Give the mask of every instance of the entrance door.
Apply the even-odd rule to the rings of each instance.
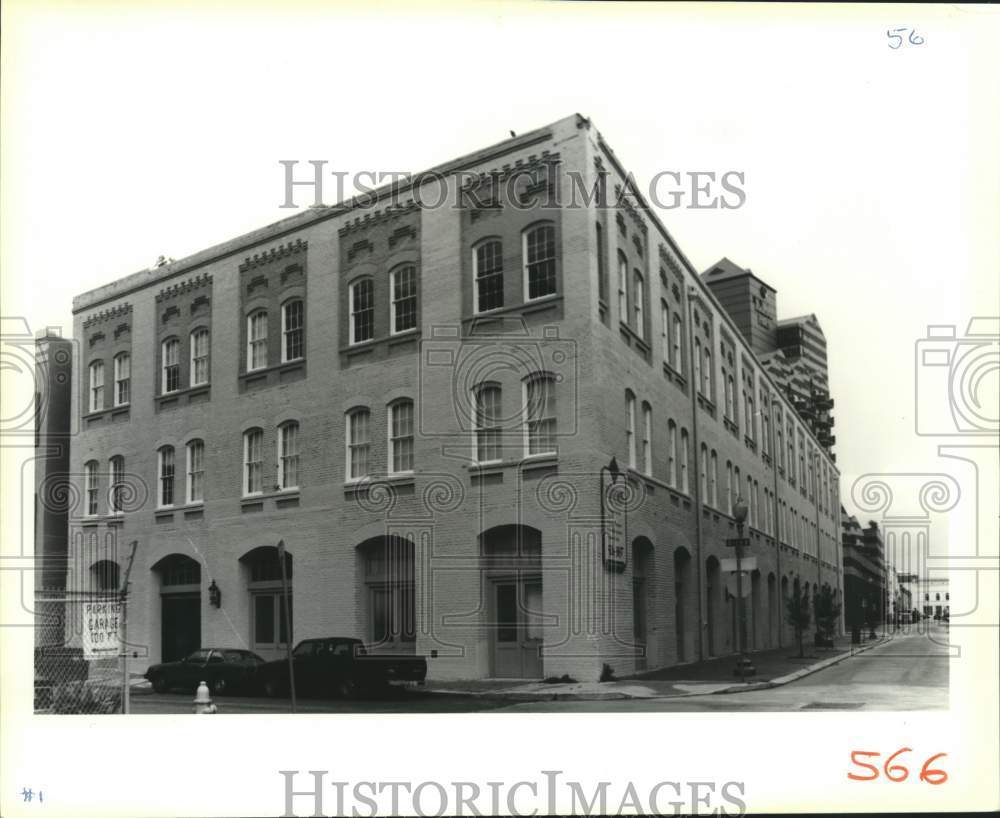
[[[493,601],[496,627],[493,642],[494,676],[504,678],[542,678],[542,665],[540,651],[543,642],[540,624],[542,605],[542,584],[540,579],[526,580],[501,580],[493,583]]]
[[[163,662],[176,661],[199,649],[201,645],[200,610],[201,605],[200,594],[183,594],[161,596],[161,653]]]

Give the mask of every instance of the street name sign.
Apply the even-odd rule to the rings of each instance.
[[[749,538],[732,538],[726,540],[725,544],[729,547],[734,547],[741,546],[745,548],[750,546],[750,542]]]

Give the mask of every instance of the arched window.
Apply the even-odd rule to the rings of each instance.
[[[628,263],[627,258],[620,250],[618,253],[618,315],[621,323],[627,324],[629,320],[629,316],[627,292]]]
[[[391,404],[389,408],[389,467],[391,473],[408,473],[414,471],[414,404],[412,400],[406,399]]]
[[[708,504],[709,493],[708,488],[708,462],[709,458],[707,445],[702,443],[700,449],[699,466],[700,488],[701,495],[699,500],[703,504]]]
[[[633,275],[634,287],[633,291],[634,329],[637,335],[641,338],[645,338],[644,321],[644,304],[645,298],[643,277],[638,270],[634,270]]]
[[[604,232],[600,223],[595,223],[596,233],[596,245],[599,299],[606,302],[607,298],[607,290]]]
[[[531,455],[556,453],[556,408],[555,379],[549,374],[537,374],[525,380],[524,385],[526,428],[526,454]]]
[[[204,497],[204,455],[205,451],[204,442],[198,438],[188,442],[186,448],[187,493],[186,502],[191,503],[203,502]]]
[[[706,344],[704,351],[704,361],[702,373],[703,380],[702,387],[702,392],[708,400],[713,400],[712,385],[712,355]]]
[[[710,502],[713,508],[718,508],[718,459],[717,452],[713,449],[710,454],[709,487]]]
[[[525,300],[531,300],[554,294],[556,290],[555,230],[551,224],[541,224],[527,230],[523,233],[525,269]]]
[[[689,453],[689,440],[688,431],[682,427],[681,432],[680,471],[680,477],[681,491],[686,494],[690,493],[689,479],[688,475]]]
[[[417,283],[416,266],[408,263],[397,266],[390,273],[391,298],[390,303],[390,319],[391,335],[415,329],[417,325]]]
[[[747,474],[746,481],[746,490],[745,501],[748,507],[748,523],[752,528],[757,526],[755,503],[753,501],[754,492],[753,491],[753,479]]]
[[[158,473],[159,477],[158,496],[158,507],[171,507],[174,503],[175,471],[175,452],[173,446],[163,446],[158,451]]]
[[[350,344],[356,344],[374,339],[374,296],[372,278],[362,278],[352,283],[349,288],[350,313],[349,320]]]
[[[735,416],[734,395],[735,389],[733,376],[731,375],[727,375],[726,384],[726,416],[734,421],[738,419]]]
[[[685,370],[682,353],[682,326],[680,314],[675,312],[673,318],[673,345],[671,363],[675,370],[683,374]]]
[[[700,339],[696,337],[694,340],[694,372],[693,376],[694,382],[691,386],[698,391],[702,391],[702,349]]]
[[[84,464],[85,490],[85,514],[88,516],[96,516],[98,513],[98,493],[99,489],[98,480],[98,470],[99,466],[97,460],[91,460]]]
[[[100,360],[92,362],[89,366],[89,412],[101,411],[104,407],[104,363]]]
[[[504,307],[504,287],[502,242],[498,239],[489,239],[477,245],[473,250],[472,257],[475,312],[480,313]]]
[[[652,450],[652,410],[649,403],[644,402],[642,407],[643,411],[643,469],[645,474],[651,476],[653,471]]]
[[[763,454],[769,454],[769,437],[770,433],[769,412],[769,408],[766,402],[762,400],[761,423],[761,449]]]
[[[501,445],[502,389],[498,383],[484,383],[475,388],[473,393],[475,416],[476,458],[479,463],[496,462],[502,460]]]
[[[794,484],[795,480],[795,441],[794,426],[792,420],[789,418],[787,426],[787,449],[788,453],[787,468],[787,479]]]
[[[209,380],[209,360],[210,334],[208,329],[202,327],[194,330],[190,336],[190,383],[191,387],[207,384]]]
[[[113,402],[115,406],[123,406],[130,403],[130,354],[127,352],[122,352],[115,356],[114,361],[114,400]]]
[[[670,341],[669,320],[670,310],[665,300],[661,300],[660,307],[661,339],[661,354],[664,363],[670,363]]]
[[[180,389],[180,341],[176,338],[171,338],[162,342],[161,349],[161,393],[166,394]]]
[[[752,441],[756,441],[756,419],[754,401],[753,396],[748,394],[747,399],[747,415],[746,434]]]
[[[243,494],[247,496],[263,493],[263,430],[259,428],[252,428],[243,433]]]
[[[676,424],[672,419],[668,421],[668,484],[672,487],[677,487],[677,429]]]
[[[776,420],[775,428],[776,434],[776,452],[779,459],[779,468],[784,469],[786,464],[784,446],[784,437],[782,429],[782,421],[780,415]]]
[[[370,439],[369,433],[370,419],[370,411],[364,406],[351,411],[348,415],[347,420],[346,474],[349,480],[361,479],[369,474],[369,461]]]
[[[733,510],[733,468],[731,460],[726,462],[726,502],[725,509],[727,513],[731,515]]]
[[[304,358],[304,302],[298,297],[285,302],[282,306],[281,314],[282,318],[282,362],[289,362]]]
[[[265,368],[268,364],[268,313],[264,310],[258,310],[247,316],[247,370],[249,371]]]
[[[626,400],[626,450],[628,454],[628,464],[633,469],[637,468],[637,451],[635,429],[636,418],[635,397],[631,390],[626,390],[625,396]]]
[[[109,459],[109,513],[113,515],[122,514],[124,509],[125,475],[125,468],[124,457],[117,455]]]
[[[278,430],[278,485],[280,490],[298,489],[299,485],[299,423],[292,421],[279,425]]]

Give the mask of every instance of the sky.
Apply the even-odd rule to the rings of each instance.
[[[658,214],[700,271],[725,255],[777,288],[779,317],[815,312],[826,333],[843,500],[852,512],[851,484],[859,474],[941,471],[935,440],[915,437],[916,344],[932,324],[956,325],[961,336],[971,315],[1000,315],[997,72],[990,48],[996,37],[996,15],[970,7],[782,8],[722,7],[532,4],[446,6],[282,4],[280,13],[251,2],[238,16],[224,4],[12,4],[4,11],[2,253],[3,315],[25,315],[33,330],[55,325],[70,333],[72,296],[149,266],[160,254],[178,258],[284,217],[281,160],[325,159],[330,169],[414,172],[577,112],[590,118],[642,186],[659,171],[743,172],[746,203],[739,209],[670,209]],[[904,26],[917,32],[904,31],[899,49],[886,31]]]

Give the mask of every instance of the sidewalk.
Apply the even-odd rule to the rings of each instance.
[[[803,658],[798,658],[798,647],[793,645],[749,654],[757,673],[742,683],[733,673],[735,654],[634,675],[610,682],[587,681],[547,683],[536,681],[493,679],[458,681],[428,681],[425,692],[527,701],[550,700],[598,700],[644,698],[670,698],[721,693],[733,693],[779,686],[803,677],[884,642],[884,638],[866,639],[852,649],[849,636],[836,638],[834,648],[816,648],[806,644]]]

